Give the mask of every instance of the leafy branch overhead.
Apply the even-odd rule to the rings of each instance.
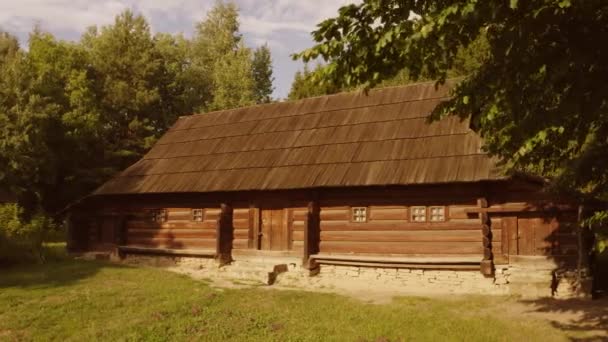
[[[523,171],[549,177],[558,189],[588,197],[608,199],[608,63],[608,45],[602,43],[608,35],[608,2],[599,0],[483,1],[470,0],[457,2],[405,0],[364,0],[361,4],[342,7],[336,17],[322,21],[312,35],[318,44],[294,56],[308,62],[322,57],[328,63],[317,78],[343,87],[362,86],[370,87],[391,78],[406,69],[411,80],[432,79],[441,83],[453,75],[463,50],[472,49],[482,40],[487,48],[480,56],[480,63],[468,71],[453,92],[453,97],[434,112],[433,119],[446,115],[471,116],[473,128],[479,131],[485,140],[487,150],[502,159],[509,172]]]

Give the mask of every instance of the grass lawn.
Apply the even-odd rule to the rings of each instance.
[[[260,288],[240,289],[214,289],[206,283],[160,269],[128,267],[101,262],[65,260],[40,265],[22,266],[0,271],[0,341],[51,340],[87,341],[92,340],[162,340],[307,341],[392,341],[415,340],[452,341],[556,341],[567,340],[566,334],[545,321],[516,316],[504,309],[512,299],[492,297],[460,297],[437,299],[413,297],[399,298],[388,304],[370,304],[338,295],[291,291],[277,291]]]

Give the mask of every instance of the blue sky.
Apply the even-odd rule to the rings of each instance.
[[[192,34],[195,23],[205,18],[207,12],[214,4],[215,0],[0,0],[0,29],[16,34],[24,46],[27,42],[27,37],[34,25],[39,24],[43,30],[53,33],[57,38],[76,41],[89,25],[109,25],[117,14],[128,8],[144,15],[148,20],[154,32],[184,33],[188,38]],[[268,42],[272,52],[275,81],[275,97],[284,98],[288,93],[294,73],[303,66],[301,61],[292,61],[289,55],[313,45],[310,33],[322,19],[335,16],[339,7],[353,0],[236,0],[240,12],[241,30],[248,45],[255,46]]]

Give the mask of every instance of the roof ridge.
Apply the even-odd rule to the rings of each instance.
[[[243,134],[220,136],[212,138],[204,138],[188,140],[172,142],[164,143],[160,142],[156,145],[163,146],[184,143],[207,140],[213,140],[217,139],[238,137],[245,136],[249,136],[266,134],[273,133],[280,133],[302,131],[306,131],[318,129],[341,127],[347,127],[352,126],[365,125],[377,123],[384,123],[396,121],[404,121],[424,119],[428,118],[430,114],[423,116],[419,116],[413,117],[384,120],[373,121],[356,123],[352,123],[339,125],[340,124],[317,127],[297,129],[285,130],[281,130]],[[201,129],[205,129],[208,127],[198,127]]]
[[[179,116],[178,119],[204,115],[209,114],[217,114],[241,109],[252,108],[256,108],[280,104],[284,104],[302,102],[323,98],[330,98],[348,94],[356,95],[354,94],[366,92],[362,87],[355,90],[349,90],[331,94],[314,96],[300,99],[279,101],[268,103],[255,104],[251,105],[219,110],[214,110],[209,112],[188,114]],[[410,83],[402,85],[396,85],[374,88],[368,89],[369,92],[376,92],[399,88],[405,88],[440,82],[438,81],[430,80],[428,81],[423,81]],[[455,81],[463,77],[455,77],[453,78],[448,78],[440,85],[444,85],[448,82]]]

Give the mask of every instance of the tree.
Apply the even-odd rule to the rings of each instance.
[[[209,110],[218,110],[236,108],[255,104],[254,89],[254,84],[251,72],[252,71],[251,58],[251,50],[241,45],[235,52],[227,54],[215,62],[213,68],[213,83],[214,87],[213,100],[209,106]]]
[[[2,67],[0,78],[0,162],[0,187],[8,187],[19,196],[19,201],[29,210],[43,209],[51,212],[59,209],[69,201],[80,195],[83,189],[97,183],[95,163],[99,134],[99,117],[95,109],[83,108],[84,104],[92,99],[91,85],[87,80],[87,65],[84,52],[75,45],[56,41],[51,35],[36,30],[30,35],[28,53],[19,54]]]
[[[135,15],[130,11],[125,11],[116,17],[114,24],[97,29],[92,27],[82,38],[82,43],[89,55],[98,102],[95,104],[100,108],[104,131],[103,138],[106,146],[105,157],[109,165],[117,169],[123,169],[139,158],[154,142],[161,133],[172,124],[180,113],[163,111],[163,105],[171,103],[171,99],[162,97],[171,91],[162,88],[167,86],[166,74],[166,65],[149,30],[149,26],[144,17]]]
[[[19,44],[17,38],[7,32],[0,31],[0,65],[5,64],[8,59],[14,58],[19,50]]]
[[[317,96],[334,94],[343,90],[342,88],[334,84],[332,81],[322,80],[317,75],[322,72],[323,66],[319,63],[312,72],[306,63],[302,71],[297,71],[294,77],[288,97],[289,100],[295,100]]]
[[[272,93],[274,89],[273,85],[274,77],[272,76],[273,72],[272,67],[271,53],[267,44],[265,44],[256,49],[253,55],[252,68],[254,87],[254,96],[256,103],[269,103],[272,99]]]
[[[231,2],[226,3],[218,0],[212,10],[207,14],[207,18],[196,25],[196,32],[192,40],[191,57],[194,72],[199,75],[200,79],[206,81],[204,91],[209,100],[199,106],[201,111],[227,109],[255,103],[254,92],[254,82],[252,72],[251,50],[243,45],[242,36],[239,32],[238,11],[236,5]]]
[[[608,35],[608,3],[600,0],[482,1],[471,0],[458,2],[431,1],[364,0],[361,4],[341,7],[338,17],[324,20],[312,34],[318,45],[295,56],[306,61],[320,56],[331,62],[321,76],[339,84],[371,86],[394,76],[406,67],[412,79],[428,78],[443,83],[454,68],[463,49],[475,49],[474,44],[487,44],[487,51],[478,56],[479,64],[473,68],[465,67],[467,75],[453,90],[453,97],[435,111],[433,118],[456,113],[462,116],[471,116],[473,126],[484,138],[486,151],[503,159],[508,172],[530,172],[549,177],[556,188],[588,198],[608,199],[608,88],[605,81],[608,76],[608,45],[596,43]]]

